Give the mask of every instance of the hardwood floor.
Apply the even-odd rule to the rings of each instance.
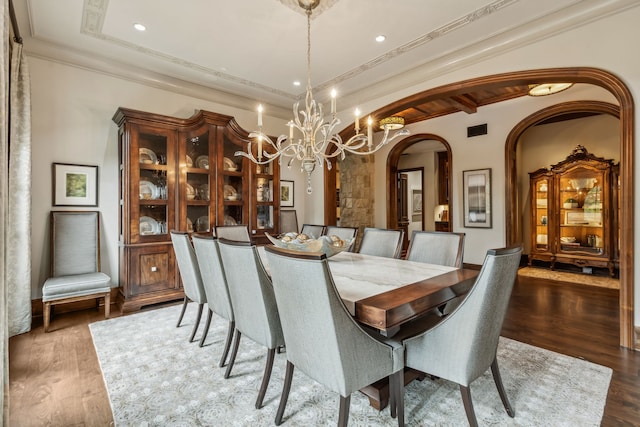
[[[640,426],[640,353],[618,347],[618,291],[575,284],[567,284],[541,279],[520,277],[514,288],[502,335],[520,341],[611,367],[614,371],[602,422],[602,426]],[[10,339],[10,426],[104,426],[113,425],[109,402],[88,327],[89,323],[103,319],[103,314],[91,309],[79,312],[56,315],[51,327],[52,332],[44,335],[41,319],[36,319],[33,331]],[[119,314],[112,311],[112,318]]]

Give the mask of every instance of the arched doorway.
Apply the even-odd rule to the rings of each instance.
[[[542,82],[563,82],[584,83],[599,86],[610,92],[617,99],[620,109],[620,175],[621,179],[620,192],[621,205],[620,210],[621,251],[620,256],[620,346],[634,348],[634,267],[633,263],[634,241],[634,146],[634,105],[630,90],[620,78],[607,71],[595,68],[583,67],[556,68],[518,71],[492,75],[456,82],[427,90],[404,98],[380,108],[370,113],[373,117],[386,117],[402,111],[421,101],[464,93],[467,88],[479,88],[490,89],[495,86],[510,84],[532,84]],[[514,155],[508,147],[505,151],[506,173],[505,201],[506,213],[506,244],[515,243],[517,218],[516,211],[517,200],[514,196],[514,174],[515,170]],[[325,207],[335,207],[335,174],[330,170],[325,176]],[[343,139],[347,139],[354,133],[350,124],[340,135]],[[331,221],[331,210],[325,210],[325,219]],[[387,207],[388,213],[392,194],[388,192]],[[390,223],[397,218],[387,218]]]
[[[398,209],[396,201],[398,198],[398,167],[401,155],[410,147],[425,141],[435,141],[442,145],[446,151],[446,158],[447,168],[445,173],[446,177],[444,185],[446,186],[446,194],[451,194],[451,164],[452,160],[451,153],[451,148],[448,142],[443,138],[437,135],[431,134],[416,134],[408,137],[396,144],[390,152],[387,158],[387,177],[386,181],[388,185],[387,194],[387,228],[398,228]],[[452,224],[452,219],[449,215],[449,224]]]

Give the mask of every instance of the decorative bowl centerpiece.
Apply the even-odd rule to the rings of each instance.
[[[307,252],[319,252],[325,254],[328,258],[337,254],[347,249],[351,246],[353,239],[344,240],[335,235],[331,236],[322,236],[316,239],[311,238],[305,234],[301,234],[293,232],[285,233],[276,237],[272,236],[265,232],[265,234],[275,246],[296,251]]]

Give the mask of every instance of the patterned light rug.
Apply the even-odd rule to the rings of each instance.
[[[265,350],[247,339],[243,340],[230,379],[223,379],[224,369],[217,367],[226,331],[226,322],[214,316],[205,347],[187,342],[195,316],[196,304],[190,304],[183,326],[175,328],[180,306],[174,306],[93,323],[90,327],[110,399],[116,426],[272,426],[279,401],[286,360],[284,354],[277,354],[271,380],[262,410],[253,409],[263,372]],[[489,370],[471,386],[477,418],[481,426],[600,426],[612,371],[608,368],[507,339],[501,338],[498,354],[504,385],[516,411],[515,419],[509,418],[504,410]],[[406,422],[408,426],[459,426],[467,424],[458,386],[444,380],[413,382],[405,388]],[[329,392],[300,372],[295,371],[283,426],[336,426],[339,396]],[[351,400],[349,426],[394,426],[398,423],[390,418],[388,409],[379,412],[369,406],[367,399],[359,393],[354,393]]]
[[[525,267],[518,270],[518,274],[523,276],[548,279],[557,281],[581,284],[603,287],[613,289],[620,289],[620,281],[614,278],[567,272],[553,271],[549,269],[530,267]]]

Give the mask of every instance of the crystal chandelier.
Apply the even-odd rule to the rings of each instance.
[[[294,118],[286,124],[289,126],[289,135],[280,135],[275,142],[262,131],[262,105],[258,109],[258,130],[250,133],[248,137],[256,140],[248,142],[246,152],[238,151],[234,155],[247,157],[256,164],[266,164],[278,159],[281,165],[284,158],[289,158],[286,165],[291,166],[294,160],[301,161],[301,170],[307,173],[307,193],[311,195],[311,174],[317,165],[322,168],[323,161],[331,170],[331,158],[339,157],[344,160],[346,152],[362,155],[368,155],[374,153],[397,137],[409,134],[409,131],[398,126],[400,120],[395,120],[392,125],[386,125],[381,121],[380,125],[384,133],[382,140],[373,146],[373,120],[370,115],[367,122],[367,134],[360,133],[359,119],[359,110],[355,111],[355,135],[344,142],[335,129],[341,122],[336,115],[336,91],[332,91],[330,121],[325,121],[322,104],[317,102],[313,98],[311,83],[311,39],[310,34],[312,10],[318,6],[320,0],[298,0],[298,4],[306,11],[307,19],[307,84],[304,108],[300,110],[300,102],[296,102],[293,107]],[[294,138],[294,129],[301,133],[300,137]],[[389,137],[389,131],[399,129],[393,136]],[[251,149],[254,144],[257,150]]]

